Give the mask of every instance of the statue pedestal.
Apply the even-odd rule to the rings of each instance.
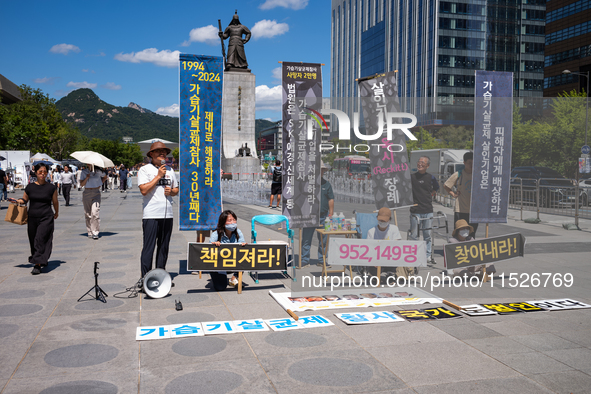
[[[232,158],[222,158],[222,169],[227,173],[232,173],[232,180],[252,181],[260,178],[258,174],[263,172],[259,159],[252,157],[236,157]]]
[[[251,73],[242,71],[224,71],[223,95],[222,102],[223,107],[222,116],[222,124],[223,158],[228,159],[235,158],[238,153],[238,149],[246,143],[251,150],[251,154],[253,158],[257,158],[255,135],[255,75]],[[224,171],[230,172],[230,169],[223,167]]]

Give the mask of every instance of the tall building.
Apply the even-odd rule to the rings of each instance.
[[[336,99],[334,105],[351,115],[359,110],[357,101],[344,99],[358,96],[356,78],[397,70],[399,94],[403,111],[413,113],[418,119],[418,125],[428,128],[449,125],[472,125],[475,70],[504,71],[514,72],[514,97],[543,97],[545,0],[461,0],[457,1],[427,0],[332,0],[331,96]]]
[[[547,11],[546,16],[546,25],[544,85],[544,96],[555,97],[563,91],[580,90],[585,90],[587,86],[586,78],[575,74],[563,74],[564,69],[572,72],[585,74],[591,71],[591,0],[549,0],[546,4]]]

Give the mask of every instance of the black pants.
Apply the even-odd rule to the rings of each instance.
[[[120,190],[125,191],[126,191],[127,185],[127,178],[121,178],[120,186]]]
[[[470,223],[469,220],[469,213],[466,213],[454,212],[454,230],[455,228],[455,223],[460,220],[463,219],[471,226],[473,227],[474,231],[475,232],[469,234],[473,238],[475,238],[475,235],[478,228],[478,223]]]
[[[70,205],[70,193],[72,185],[73,184],[63,184],[62,189],[63,187],[63,195],[66,203],[66,207]]]
[[[30,245],[31,255],[30,263],[36,265],[47,266],[52,250],[52,244],[54,228],[54,220],[53,215],[45,217],[28,217],[27,228],[29,241]]]
[[[141,277],[143,278],[152,268],[152,263],[155,246],[157,246],[156,255],[156,268],[160,268],[165,269],[168,257],[169,245],[173,227],[173,218],[168,218],[166,219],[143,219],[142,225],[143,229],[143,246],[141,256]]]

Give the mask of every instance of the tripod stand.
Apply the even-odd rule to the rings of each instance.
[[[99,300],[105,303],[107,302],[105,298],[106,297],[108,297],[107,293],[106,293],[102,290],[98,284],[98,266],[99,262],[95,262],[94,265],[94,269],[95,285],[81,297],[78,299],[78,303],[83,298],[94,290],[95,291],[95,295],[94,299]]]

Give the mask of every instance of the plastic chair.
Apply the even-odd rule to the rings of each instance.
[[[257,215],[252,218],[251,223],[251,243],[257,243],[257,232],[255,229],[255,224],[258,223],[265,225],[273,225],[285,222],[286,230],[289,242],[288,243],[287,267],[291,263],[292,265],[293,273],[291,277],[293,281],[296,281],[295,268],[293,253],[293,238],[294,234],[293,230],[289,228],[289,219],[283,215]],[[250,276],[257,284],[259,283],[258,276],[258,271],[254,272],[250,272]],[[287,271],[283,271],[283,274],[288,277]]]
[[[361,239],[367,239],[368,232],[371,228],[375,227],[378,223],[377,217],[377,213],[359,213],[355,212],[357,226],[356,224],[357,237]],[[362,275],[366,273],[367,267],[363,266],[356,266],[354,269],[358,274]]]

